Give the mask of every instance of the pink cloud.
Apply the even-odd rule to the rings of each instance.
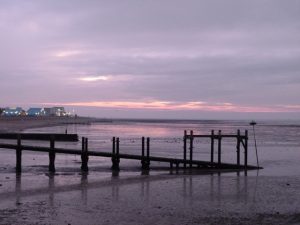
[[[300,112],[300,105],[266,106],[252,106],[238,105],[230,103],[210,103],[198,101],[196,102],[180,102],[158,101],[139,101],[141,102],[133,101],[92,101],[90,102],[70,102],[64,103],[60,102],[54,103],[42,103],[48,105],[53,105],[76,106],[93,107],[106,108],[129,109],[137,109],[160,110],[194,110],[203,111],[226,112]]]

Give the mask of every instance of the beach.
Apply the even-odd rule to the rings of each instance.
[[[110,159],[90,157],[88,173],[81,172],[80,167],[81,157],[56,155],[56,174],[48,173],[48,156],[42,153],[24,152],[23,172],[19,176],[14,172],[15,160],[15,151],[1,149],[0,168],[0,224],[150,224],[235,224],[263,224],[267,225],[278,224],[300,224],[300,200],[299,149],[298,136],[300,128],[294,125],[267,123],[257,127],[260,162],[264,169],[257,171],[226,173],[207,173],[185,170],[171,170],[163,165],[157,165],[164,169],[157,169],[156,165],[152,165],[148,175],[140,170],[140,163],[129,161],[121,161],[121,170],[117,172],[110,169],[111,163]],[[135,152],[134,147],[138,147],[138,134],[143,133],[153,139],[153,149],[152,154],[174,154],[180,156],[182,149],[182,144],[180,140],[183,129],[193,129],[198,132],[208,132],[213,128],[219,128],[227,132],[232,132],[239,128],[246,129],[248,123],[225,121],[217,122],[151,123],[121,121],[110,123],[71,124],[47,127],[38,127],[24,130],[24,132],[63,132],[66,128],[72,133],[77,133],[81,136],[89,137],[91,150],[106,149],[111,146],[110,137],[115,136],[121,136],[121,152]],[[194,156],[201,158],[206,158],[205,147],[207,143],[196,143],[195,150],[200,153]],[[231,150],[232,142],[224,143],[224,160],[231,160]],[[74,148],[80,148],[80,143],[73,143],[65,147]],[[255,164],[255,158],[250,157],[250,163]]]

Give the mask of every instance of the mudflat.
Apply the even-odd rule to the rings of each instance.
[[[157,174],[143,175],[133,172],[129,173],[121,171],[119,175],[113,174],[107,171],[93,171],[88,174],[73,172],[61,172],[51,176],[47,173],[27,173],[20,176],[2,173],[0,192],[0,224],[115,224],[149,225],[154,224],[168,225],[179,224],[211,224],[215,225],[224,224],[232,224],[236,225],[243,224],[251,225],[255,224],[272,225],[300,224],[300,208],[299,204],[300,196],[299,192],[300,184],[300,178],[282,177],[238,176],[181,174],[177,175],[167,174]]]
[[[210,224],[214,225],[227,224],[238,225],[242,224],[251,225],[255,224],[272,225],[300,224],[300,181],[298,157],[299,147],[297,132],[286,132],[299,128],[279,126],[273,133],[272,140],[265,142],[261,142],[260,161],[264,169],[260,171],[252,171],[236,173],[225,173],[203,174],[194,171],[173,169],[157,170],[153,166],[147,175],[140,170],[140,164],[131,163],[121,160],[121,172],[111,171],[111,159],[89,157],[89,173],[81,172],[80,168],[81,160],[80,156],[68,156],[56,154],[56,173],[48,173],[48,154],[23,151],[22,175],[17,175],[15,171],[16,158],[14,150],[1,149],[0,166],[0,224],[107,224],[150,225],[154,224],[169,225]],[[109,137],[114,135],[111,131],[105,130],[105,124],[99,124],[95,126],[83,126],[78,128],[79,134],[92,133],[91,138],[96,135],[97,147],[99,144],[98,135],[107,133]],[[270,126],[260,128],[260,137],[264,137],[264,133],[269,134]],[[64,124],[64,120],[56,121],[45,126]],[[286,137],[282,143],[278,143],[277,137]],[[80,148],[80,143],[72,143],[73,147]],[[144,125],[143,131],[150,130],[148,125]],[[21,129],[21,122],[13,129]],[[32,122],[26,120],[27,126],[32,126]],[[44,125],[41,123],[36,123],[37,128]],[[126,134],[122,124],[121,131]],[[93,147],[92,140],[89,146]],[[16,124],[15,119],[11,121]]]

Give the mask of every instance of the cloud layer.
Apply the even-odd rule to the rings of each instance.
[[[181,1],[143,1],[131,0],[118,2],[108,1],[32,1],[0,1],[0,92],[2,105],[25,105],[52,103],[92,106],[91,102],[99,104],[86,112],[82,107],[80,112],[97,116],[102,108],[115,110],[115,103],[119,103],[118,108],[131,118],[135,115],[131,108],[156,109],[147,105],[155,103],[168,103],[158,110],[169,109],[183,111],[180,117],[189,117],[183,110],[188,110],[191,103],[206,102],[206,107],[199,105],[192,110],[205,111],[213,110],[217,105],[220,112],[299,112],[300,80],[300,2],[296,0],[284,1],[256,1],[222,0],[202,1],[197,0]],[[111,115],[107,109],[107,116]]]

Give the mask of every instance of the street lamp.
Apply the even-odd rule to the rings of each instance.
[[[257,167],[259,167],[258,155],[257,146],[256,138],[255,133],[255,126],[257,123],[253,120],[248,124],[251,125],[253,128],[254,139],[255,145],[256,155],[257,163]]]

